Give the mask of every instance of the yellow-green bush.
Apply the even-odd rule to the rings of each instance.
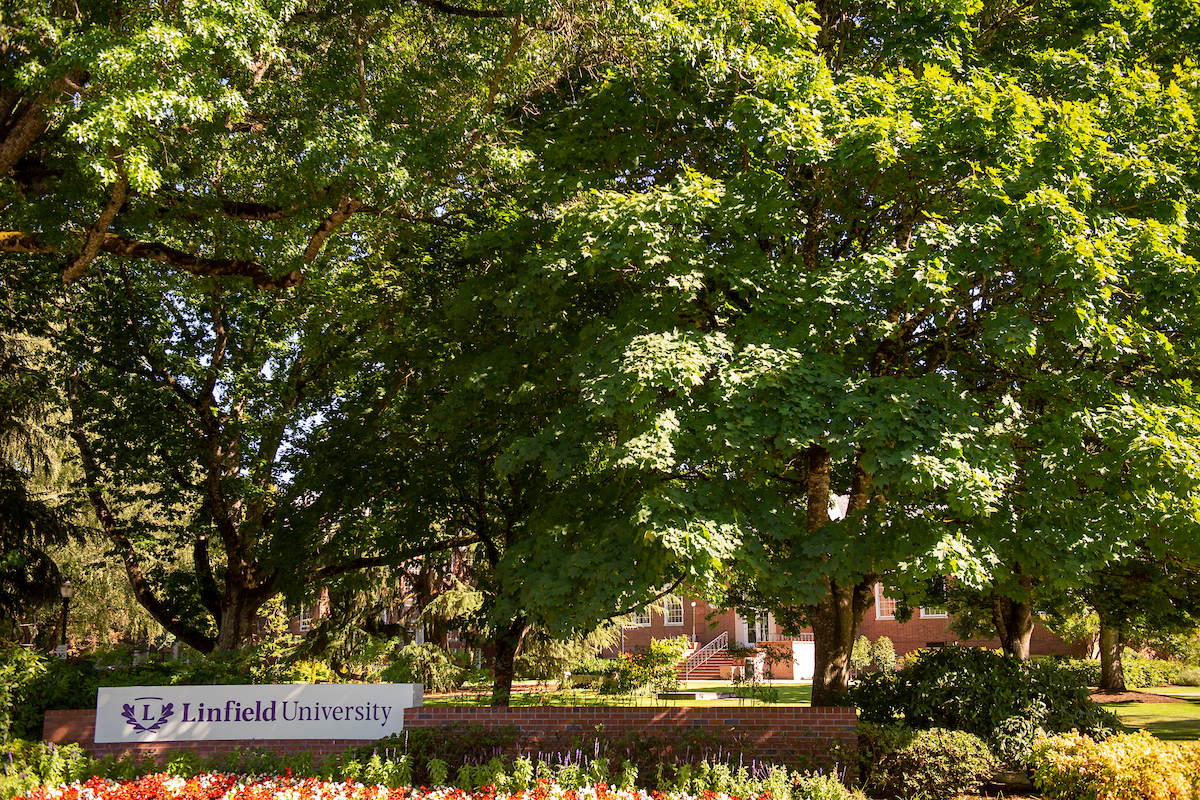
[[[1034,784],[1046,798],[1057,800],[1194,800],[1200,788],[1200,751],[1194,743],[1161,742],[1143,730],[1135,733],[1118,735],[1099,741],[1074,733],[1039,740],[1034,749]]]

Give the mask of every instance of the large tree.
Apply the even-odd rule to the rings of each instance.
[[[286,492],[306,437],[352,388],[369,349],[423,299],[425,275],[395,273],[388,264],[432,230],[457,226],[457,208],[511,165],[502,137],[507,124],[500,104],[538,93],[569,65],[583,69],[603,52],[594,26],[577,26],[570,4],[474,8],[442,3],[151,2],[120,0],[83,4],[49,0],[21,5],[8,19],[0,46],[0,194],[6,229],[0,236],[5,288],[15,298],[14,324],[46,331],[57,349],[87,496],[138,597],[165,628],[200,650],[233,648],[249,642],[255,612],[293,572],[308,587],[348,570],[388,564],[455,544],[428,530],[411,542],[384,536],[333,563],[319,548],[288,550],[289,518],[305,501]]]
[[[543,312],[512,300],[527,289],[530,240],[546,223],[524,217],[513,200],[491,195],[471,217],[490,233],[431,242],[418,257],[436,257],[445,284],[430,288],[430,304],[369,352],[378,368],[361,370],[354,391],[315,433],[294,485],[310,497],[295,519],[293,542],[320,548],[333,559],[390,536],[403,543],[431,534],[468,549],[467,574],[476,602],[457,611],[452,623],[494,652],[494,704],[508,704],[516,657],[531,631],[565,639],[589,633],[607,619],[641,606],[683,579],[703,574],[730,548],[702,529],[690,530],[686,513],[667,519],[661,489],[673,477],[645,465],[615,460],[605,443],[617,441],[624,398],[612,396],[609,414],[594,414],[577,379],[577,353],[590,346],[597,334],[589,318],[614,302],[606,291],[572,299],[577,311],[549,325],[528,317]]]
[[[1175,9],[1138,10],[1121,4],[906,7],[819,4],[813,24],[776,3],[739,11],[713,3],[693,5],[661,25],[658,52],[636,73],[611,72],[539,119],[528,134],[540,176],[526,215],[546,223],[531,232],[519,279],[501,298],[508,317],[525,322],[513,356],[537,334],[587,320],[575,359],[573,403],[525,438],[518,452],[548,460],[569,444],[658,475],[642,502],[671,497],[697,531],[738,531],[747,599],[817,633],[815,704],[830,703],[848,681],[850,650],[876,580],[914,581],[944,571],[981,585],[1014,546],[1045,566],[1041,553],[1067,554],[1056,581],[1131,546],[1152,518],[1166,516],[1159,543],[1194,541],[1194,488],[1175,471],[1193,460],[1195,432],[1169,424],[1193,404],[1189,342],[1195,334],[1193,211],[1198,148],[1189,128],[1197,78],[1182,41],[1191,34]],[[845,519],[829,520],[832,495],[849,497]],[[1017,587],[1033,567],[1017,558],[1007,568]],[[594,437],[598,419],[613,426]]]

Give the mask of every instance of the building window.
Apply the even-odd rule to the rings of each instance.
[[[664,605],[664,623],[667,625],[683,625],[684,621],[684,609],[682,601],[672,595],[671,597],[666,598]]]
[[[634,618],[633,625],[639,627],[650,626],[650,612],[648,608],[644,608],[634,612]]]
[[[945,602],[948,596],[950,586],[948,578],[944,576],[933,576],[927,582],[926,598],[933,601],[930,605],[921,607],[920,614],[922,618],[947,618],[949,614]]]
[[[896,600],[888,598],[884,595],[882,583],[876,583],[874,588],[875,596],[876,619],[880,620],[889,619],[895,619],[897,604]]]
[[[746,641],[748,645],[754,646],[761,642],[767,642],[772,640],[771,627],[771,618],[769,613],[758,611],[749,611],[746,619]]]
[[[310,610],[306,608],[302,608],[299,613],[298,628],[299,632],[305,633],[311,630],[312,626],[312,616]]]

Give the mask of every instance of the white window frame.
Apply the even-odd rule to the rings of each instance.
[[[949,618],[949,613],[944,609],[936,607],[930,608],[921,607],[920,612],[921,618],[926,619]]]
[[[649,608],[643,608],[633,612],[633,627],[648,627],[651,623],[650,613]]]
[[[308,608],[301,608],[298,617],[298,631],[301,633],[306,633],[312,629],[312,614]]]
[[[886,597],[883,592],[883,587],[881,583],[877,582],[874,587],[875,599],[875,612],[877,620],[895,620],[896,601]],[[890,613],[884,613],[884,603],[889,603]]]
[[[664,621],[664,625],[671,626],[683,626],[684,622],[684,607],[682,602],[678,597],[670,596],[665,599],[663,615]],[[673,619],[674,615],[672,612],[677,610],[677,620]]]

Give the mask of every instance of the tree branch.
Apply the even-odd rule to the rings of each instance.
[[[321,222],[313,233],[304,255],[305,264],[313,263],[326,239],[351,216],[362,207],[361,201],[342,196],[337,208]]]
[[[160,243],[142,242],[113,234],[106,234],[99,248],[100,251],[123,258],[155,260],[200,277],[251,277],[256,289],[265,290],[287,289],[302,283],[302,275],[298,269],[273,277],[268,275],[257,261],[247,260],[210,258],[190,254]],[[9,231],[0,233],[0,253],[32,253],[53,254],[58,252],[57,248],[41,241],[37,235]]]
[[[625,616],[648,605],[656,602],[674,593],[686,576],[686,573],[681,573],[675,580],[646,603],[637,606],[625,608],[613,616],[615,617]]]
[[[63,270],[62,278],[64,285],[69,285],[79,280],[99,252],[107,232],[124,202],[128,188],[128,180],[123,167],[118,164],[118,179],[114,185],[109,203],[86,234],[82,253],[68,260]]]
[[[4,125],[7,131],[0,143],[0,177],[6,177],[20,159],[46,131],[48,126],[42,114],[44,99],[43,95],[37,95],[18,112],[10,116],[16,116],[15,120]]]
[[[221,200],[221,207],[223,213],[227,218],[252,221],[273,221],[285,218],[304,206],[300,204],[294,204],[286,208],[259,202]]]
[[[364,556],[336,564],[327,565],[311,572],[309,576],[309,583],[318,584],[331,578],[352,572],[375,567],[394,567],[402,563],[418,557],[466,546],[484,541],[482,536],[475,535],[411,548],[396,554],[376,556]]]
[[[524,41],[524,37],[521,30],[522,20],[519,16],[513,19],[509,47],[502,62],[493,73],[489,88],[488,96],[483,109],[483,117],[489,115],[492,111],[502,78]],[[467,152],[472,151],[483,135],[483,128],[476,128],[471,134],[470,141],[467,148]]]

